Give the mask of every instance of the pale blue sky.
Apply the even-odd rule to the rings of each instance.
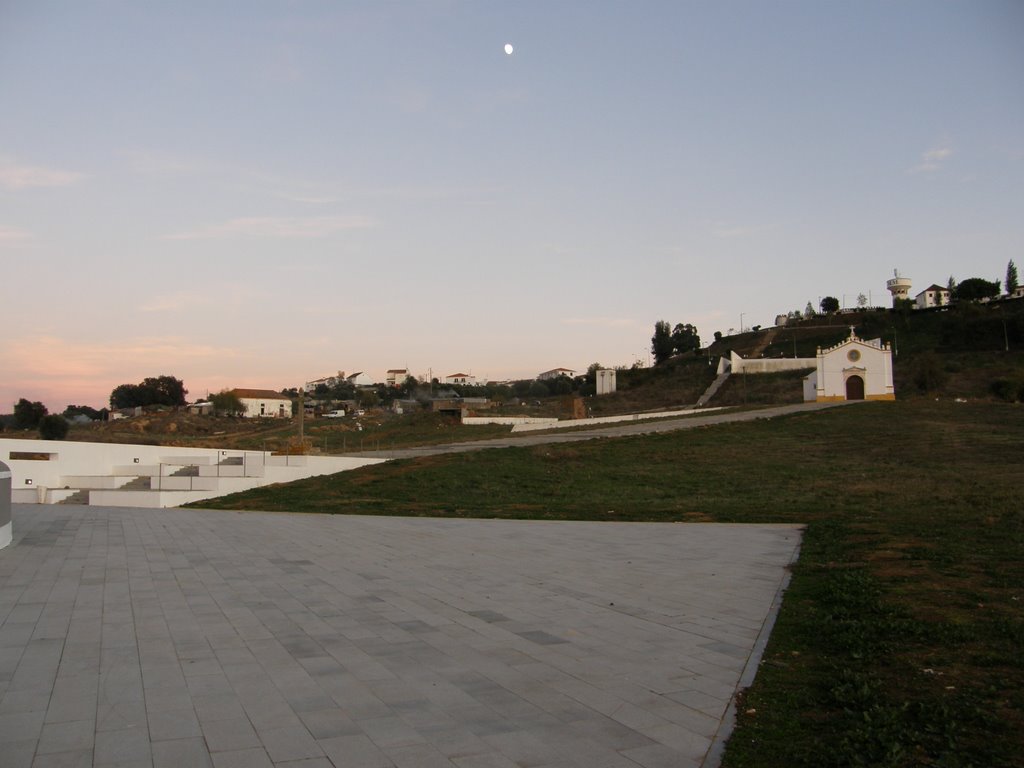
[[[282,388],[345,369],[383,378],[386,368],[408,366],[415,374],[467,372],[493,379],[531,376],[548,368],[627,364],[646,357],[655,320],[695,323],[707,342],[715,331],[762,323],[830,293],[852,305],[860,291],[888,306],[884,283],[897,267],[920,289],[953,276],[1002,279],[1008,259],[1024,264],[1024,7],[1022,2],[417,2],[135,2],[0,0],[0,412],[22,396],[61,410],[70,402],[102,406],[114,385],[163,374],[177,375],[195,396],[230,386]]]

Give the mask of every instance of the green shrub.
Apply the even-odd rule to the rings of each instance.
[[[911,373],[913,382],[917,389],[924,393],[931,392],[941,389],[947,380],[948,376],[938,355],[931,351],[927,351],[918,355],[911,365]]]
[[[69,428],[69,423],[61,415],[51,414],[43,417],[39,423],[39,432],[41,437],[46,440],[62,440],[67,435]]]
[[[998,378],[991,383],[990,388],[993,395],[1006,402],[1016,402],[1024,399],[1024,380],[1005,378]]]

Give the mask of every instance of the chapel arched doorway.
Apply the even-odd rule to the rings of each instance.
[[[852,375],[847,378],[846,383],[846,400],[865,400],[865,387],[863,378],[858,375]]]

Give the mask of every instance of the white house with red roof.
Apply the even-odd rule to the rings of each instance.
[[[290,418],[292,414],[291,406],[292,402],[290,398],[275,391],[258,389],[237,388],[230,391],[241,403],[244,409],[242,415],[249,418]]]

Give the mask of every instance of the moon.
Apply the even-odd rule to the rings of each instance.
[[[508,55],[512,55],[512,54],[514,50],[513,46],[509,43],[504,44],[504,52]]]

